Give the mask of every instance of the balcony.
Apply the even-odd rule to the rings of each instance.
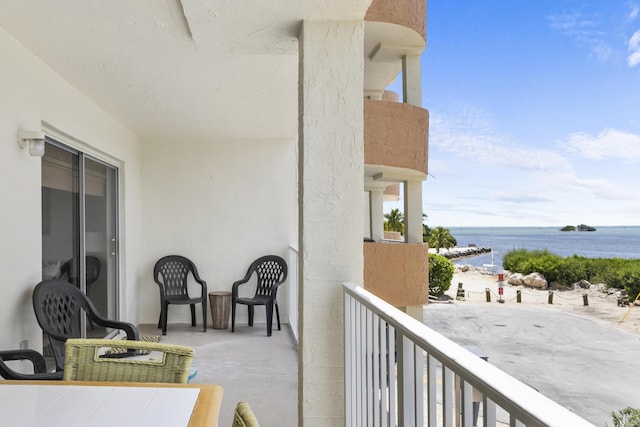
[[[395,24],[412,29],[414,31],[424,39],[426,38],[426,2],[423,0],[374,0],[369,8],[365,17],[365,21],[372,22],[383,22]]]
[[[427,176],[429,115],[427,110],[407,104],[393,102],[369,100],[364,99],[364,128],[365,166],[371,168],[377,166],[403,169],[408,176],[419,176],[423,178]]]
[[[364,285],[366,290],[396,307],[402,307],[426,304],[428,300],[428,246],[420,243],[364,242]]]
[[[493,426],[595,426],[466,350],[360,287],[343,285],[344,311],[346,426],[473,426],[474,407],[478,415],[478,425]],[[203,333],[187,324],[172,324],[164,341],[196,347],[195,363],[199,371],[193,383],[213,383],[222,385],[224,389],[219,425],[230,425],[235,404],[242,400],[250,402],[262,425],[298,426],[297,410],[298,388],[297,350],[285,323],[281,331],[274,331],[272,337],[266,337],[264,324],[257,323],[253,328],[238,324],[236,333],[225,330],[213,330]],[[138,326],[142,334],[155,334],[158,330],[155,324]]]
[[[366,98],[375,99],[380,99],[385,89],[397,76],[399,72],[403,70],[402,60],[407,57],[419,57],[424,50],[426,42],[426,2],[422,0],[374,0],[365,17],[365,39],[364,44],[365,70],[364,93]],[[420,79],[419,73],[415,73],[413,79]],[[419,97],[419,93],[414,94]]]

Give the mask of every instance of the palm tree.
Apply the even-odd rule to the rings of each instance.
[[[429,246],[435,247],[438,254],[441,247],[444,247],[448,249],[453,247],[457,244],[457,240],[451,235],[450,230],[442,227],[437,227],[430,230],[428,241]]]
[[[430,233],[430,229],[429,228],[424,222],[428,217],[424,212],[422,215],[423,221],[422,228],[423,242],[427,242],[428,241],[428,237]]]
[[[403,213],[398,210],[400,209],[391,209],[390,213],[384,214],[386,220],[384,225],[384,229],[388,231],[397,231],[404,234],[404,218]]]

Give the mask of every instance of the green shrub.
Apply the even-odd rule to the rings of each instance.
[[[562,259],[559,264],[557,282],[564,284],[570,284],[575,283],[588,277],[590,277],[588,273],[588,259],[575,255]]]
[[[448,259],[439,255],[429,253],[429,294],[438,297],[450,288],[455,269],[452,262]]]
[[[619,413],[612,413],[612,419],[615,427],[640,427],[640,409],[629,407],[624,409],[617,412]]]
[[[513,272],[519,272],[526,275],[535,272],[539,272],[544,275],[547,280],[551,282],[559,280],[560,274],[560,267],[561,257],[546,250],[536,250],[530,251],[523,249],[516,249],[506,253],[503,258],[503,268]]]
[[[627,292],[631,299],[635,299],[640,292],[640,260],[632,260],[633,262],[626,263],[619,271],[619,286],[624,288]]]
[[[507,252],[503,257],[503,265],[504,269],[515,272],[521,272],[524,270],[524,266],[525,262],[529,259],[529,251],[522,249],[514,249]]]
[[[539,272],[550,282],[557,282],[561,285],[569,285],[585,279],[592,283],[604,283],[613,288],[624,288],[633,300],[640,292],[640,259],[602,258],[587,258],[575,255],[563,258],[546,250],[536,250],[514,249],[506,253],[503,258],[503,268],[508,271],[529,274],[533,272]]]

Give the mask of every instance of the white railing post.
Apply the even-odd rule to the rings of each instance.
[[[373,342],[373,336],[372,332],[373,328],[373,315],[369,310],[365,314],[365,327],[366,341],[365,345],[366,349],[365,353],[365,357],[366,389],[365,399],[366,405],[366,415],[367,425],[371,426],[374,419],[373,409],[376,390],[374,383],[375,370],[373,368],[373,360],[375,357]]]
[[[425,357],[421,348],[414,345],[414,382],[413,380],[414,388],[414,398],[415,418],[416,426],[423,426],[424,422],[424,388],[423,384],[424,380],[424,369]]]
[[[373,385],[372,390],[373,394],[372,399],[372,410],[373,422],[370,424],[374,427],[379,427],[381,420],[381,411],[382,393],[380,377],[381,377],[381,362],[380,335],[380,320],[376,315],[372,320],[372,346],[373,350],[372,355],[372,365]]]
[[[473,426],[473,402],[472,398],[473,392],[473,388],[470,384],[465,381],[462,381],[462,395],[461,414],[463,426]]]
[[[353,334],[354,330],[353,326],[353,309],[355,305],[355,299],[345,293],[344,298],[345,338],[344,344],[345,358],[345,418],[347,425],[355,425],[355,414],[353,410],[353,397],[355,396],[354,381],[354,374],[353,370],[355,366],[355,358],[353,352]]]
[[[388,418],[389,422],[389,426],[396,426],[399,420],[398,408],[399,402],[397,390],[398,390],[397,372],[398,360],[398,353],[396,349],[397,347],[395,338],[397,334],[395,328],[387,323],[387,351],[389,356],[386,369],[387,373],[389,396],[389,414]]]
[[[356,332],[356,373],[356,407],[359,421],[356,426],[362,426],[366,425],[364,400],[366,388],[365,383],[365,371],[364,354],[363,356],[364,349],[363,340],[364,342],[363,331],[363,314],[365,307],[358,305],[356,309],[356,316],[355,325],[357,329]]]
[[[450,369],[443,365],[442,372],[442,407],[443,427],[453,427],[455,406],[454,399],[454,373]]]
[[[437,361],[433,356],[429,355],[427,358],[427,400],[426,404],[427,408],[427,427],[437,427],[437,381],[438,377],[437,372]]]
[[[497,420],[496,413],[497,409],[496,404],[485,396],[483,396],[483,427],[492,427],[497,424]]]

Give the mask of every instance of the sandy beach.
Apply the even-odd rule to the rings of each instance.
[[[612,327],[625,329],[640,334],[640,305],[629,309],[630,306],[621,307],[617,305],[617,298],[616,294],[599,291],[597,286],[593,285],[588,289],[553,290],[552,304],[549,304],[549,290],[541,290],[523,286],[515,286],[507,284],[505,275],[502,299],[507,305],[534,305],[547,308],[551,310],[566,310],[578,315],[595,317],[611,324]],[[486,299],[486,289],[490,290],[491,304],[496,304],[499,298],[498,289],[498,276],[476,269],[464,271],[456,267],[451,286],[438,304],[444,303],[463,304],[489,304]],[[464,300],[457,300],[458,286],[460,282],[464,291]],[[521,294],[521,302],[517,303],[517,293],[519,289]],[[584,306],[584,295],[587,296],[588,306]],[[631,302],[636,296],[630,296]]]

